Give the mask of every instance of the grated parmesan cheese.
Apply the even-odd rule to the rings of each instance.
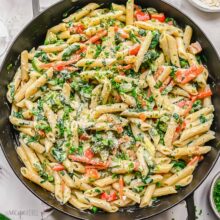
[[[210,7],[220,7],[220,0],[199,0]]]

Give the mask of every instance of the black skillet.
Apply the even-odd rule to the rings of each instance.
[[[6,100],[7,84],[11,81],[20,62],[20,53],[25,49],[29,50],[33,47],[37,47],[43,43],[47,29],[60,22],[65,14],[69,14],[82,7],[90,2],[95,2],[107,6],[112,2],[120,4],[125,4],[126,0],[117,0],[113,1],[107,0],[64,0],[53,5],[30,22],[16,38],[9,49],[1,68],[0,75],[0,143],[4,153],[11,167],[17,176],[30,191],[47,204],[56,209],[71,216],[81,219],[104,220],[128,220],[145,219],[161,213],[186,199],[188,211],[188,219],[191,220],[195,219],[195,213],[193,199],[193,192],[204,180],[212,169],[219,155],[219,150],[218,143],[220,139],[220,110],[220,60],[213,46],[206,36],[194,22],[189,18],[174,7],[160,0],[138,0],[135,2],[143,7],[154,7],[160,12],[164,12],[167,17],[172,17],[183,27],[188,23],[193,29],[193,40],[198,40],[201,44],[203,48],[203,53],[207,59],[206,65],[207,65],[210,73],[209,82],[212,86],[213,96],[213,103],[215,107],[215,119],[212,128],[216,133],[216,139],[209,143],[213,148],[210,153],[208,153],[195,171],[193,180],[191,184],[174,195],[167,196],[163,198],[153,207],[141,208],[135,207],[124,209],[116,213],[106,213],[102,212],[95,214],[80,211],[68,205],[61,205],[56,201],[52,195],[33,183],[24,178],[20,173],[20,168],[22,164],[17,155],[14,147],[18,144],[17,139],[17,134],[9,122],[8,117],[10,113],[10,108]],[[37,12],[37,6],[34,11]],[[32,1],[36,4],[36,0]]]

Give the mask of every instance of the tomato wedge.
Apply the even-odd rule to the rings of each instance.
[[[157,20],[161,22],[164,22],[165,20],[165,15],[162,13],[158,13],[160,14],[151,14],[151,19],[153,19]]]

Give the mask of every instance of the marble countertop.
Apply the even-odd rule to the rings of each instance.
[[[0,148],[0,193],[1,197],[0,202],[0,213],[5,214],[13,220],[61,220],[68,220],[73,219],[54,210],[52,210],[27,190],[17,178],[9,166]],[[26,24],[33,18],[32,9],[32,0],[0,0],[0,20],[5,24],[8,29],[9,35],[9,41],[11,42],[16,35],[23,27]],[[177,7],[194,20],[207,35],[214,45],[220,56],[220,13],[208,13],[202,12],[195,8],[186,0],[166,0]],[[216,219],[208,203],[208,193],[211,181],[213,177],[220,169],[220,158],[214,168],[208,177],[196,191],[194,196],[198,219],[203,220],[212,220]],[[185,202],[180,203],[180,204],[158,216],[151,218],[151,220],[169,220],[173,219],[178,220],[182,220],[187,218],[187,211],[185,206]],[[41,9],[44,9],[53,3],[57,0],[40,0]],[[3,31],[0,25],[0,38]],[[0,57],[0,65],[4,56],[4,55]]]

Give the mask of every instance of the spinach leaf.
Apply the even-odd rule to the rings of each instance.
[[[51,149],[52,154],[57,161],[62,162],[66,159],[67,156],[66,151],[62,148],[62,144],[58,143],[52,148],[52,151]]]
[[[65,49],[62,56],[62,60],[66,60],[70,59],[70,56],[74,53],[80,49],[80,45],[76,44],[72,44],[74,45],[71,45]]]
[[[144,58],[142,63],[142,67],[147,68],[151,66],[154,61],[158,58],[160,54],[155,50],[153,49],[154,50],[149,50],[146,54],[145,52]]]
[[[181,160],[177,160],[179,161],[175,161],[171,162],[173,163],[173,170],[176,172],[178,172],[186,167],[186,165],[185,161]]]
[[[160,34],[159,31],[155,30],[157,31],[154,31],[152,32],[153,36],[152,43],[151,41],[150,49],[155,49],[159,43]]]

